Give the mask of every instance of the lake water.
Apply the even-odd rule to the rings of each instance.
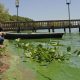
[[[78,56],[73,56],[71,57],[69,62],[62,63],[56,62],[54,62],[47,67],[36,67],[35,71],[36,70],[38,69],[39,72],[38,73],[38,80],[80,80],[80,57]],[[54,41],[59,41],[59,43],[64,45],[66,46],[62,47],[62,49],[65,53],[66,48],[69,46],[71,46],[71,50],[72,48],[71,52],[74,52],[76,50],[80,50],[80,34],[75,32],[76,33],[68,34],[70,33],[64,34],[64,35],[62,39],[54,40],[56,39],[48,39]]]
[[[35,80],[80,80],[80,57],[75,55],[75,53],[70,59],[70,60],[66,62],[62,62],[54,61],[50,64],[47,66],[40,66],[34,62],[29,62],[31,63],[27,62],[22,63],[24,62],[19,63],[22,64],[22,65],[30,67],[32,69],[34,69],[32,70],[36,73],[37,79]],[[80,34],[76,32],[78,31],[77,29],[72,31],[76,31],[75,32],[70,34],[68,33],[64,34],[62,39],[55,39],[51,38],[47,39],[37,39],[25,40],[29,43],[33,42],[34,44],[38,42],[48,43],[50,41],[58,41],[59,43],[64,45],[65,46],[61,47],[61,51],[64,51],[65,52],[67,47],[70,46],[71,48],[71,52],[74,52],[76,50],[80,50]],[[9,47],[12,47],[12,51],[16,50],[15,51],[15,53],[18,53],[18,50],[14,47],[12,43],[11,42]],[[22,54],[21,52],[20,54]]]
[[[54,29],[54,32],[59,33],[64,33],[64,29]],[[79,32],[79,28],[71,28],[71,32],[74,33],[75,33]],[[48,32],[48,29],[44,29],[46,30],[37,30],[37,32]],[[66,27],[66,32],[69,33],[69,29],[67,28]],[[50,29],[50,32],[52,32],[52,29]]]

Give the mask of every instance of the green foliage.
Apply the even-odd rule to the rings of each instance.
[[[31,43],[25,43],[20,40],[21,39],[16,39],[15,43],[17,48],[20,48],[24,50],[24,54],[26,58],[30,58],[32,60],[37,62],[41,64],[47,63],[51,63],[52,61],[56,60],[60,62],[62,61],[69,60],[70,59],[70,55],[72,55],[67,53],[71,51],[71,47],[69,47],[67,48],[67,52],[65,53],[60,50],[61,45],[59,45],[59,42],[55,42],[56,45],[52,45],[50,41],[50,43],[39,43],[35,44]]]
[[[8,11],[3,4],[0,3],[0,13],[8,13]]]
[[[8,8],[7,10],[3,4],[0,4],[0,22],[7,21],[11,20],[10,19],[10,16],[8,12]]]
[[[18,16],[18,22],[19,21],[25,22],[26,21],[31,21],[33,20],[25,17]],[[10,21],[17,21],[17,16],[15,15],[14,15],[10,17]]]
[[[80,56],[80,48],[78,51],[78,49],[74,51],[73,54],[77,54],[75,55]]]
[[[71,51],[71,47],[69,47],[71,46],[67,47],[67,52],[70,52]]]
[[[8,9],[6,9],[4,5],[0,3],[0,22],[9,21],[17,21],[17,16],[15,15],[13,15],[13,16],[9,14]],[[25,17],[18,16],[18,19],[18,20],[23,22],[26,21],[31,21],[33,20]]]
[[[80,55],[80,51],[78,51],[77,55]]]

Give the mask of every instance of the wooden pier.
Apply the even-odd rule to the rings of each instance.
[[[3,30],[4,31],[17,31],[20,27],[20,31],[29,30],[33,30],[31,31],[36,32],[36,30],[41,30],[48,29],[48,32],[50,32],[51,28],[53,33],[54,31],[54,29],[63,29],[64,31],[65,32],[66,32],[66,28],[70,28],[68,29],[75,28],[79,28],[79,33],[80,31],[80,19],[72,19],[74,20],[70,20],[70,24],[69,25],[69,20],[53,20],[39,21],[34,21],[20,22],[13,22],[15,21],[8,22],[10,21],[6,22],[2,22],[0,25],[0,26]]]

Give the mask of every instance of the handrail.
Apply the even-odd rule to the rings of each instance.
[[[19,26],[21,30],[27,30],[32,29],[30,30],[34,29],[38,30],[36,29],[51,29],[55,28],[53,29],[64,28],[69,28],[69,26],[72,28],[79,28],[80,26],[80,19],[73,19],[71,20],[70,21],[70,26],[69,24],[69,20],[52,20],[38,21],[31,21],[23,22],[19,21],[21,22],[17,21],[19,22],[13,21],[7,21],[0,24],[0,25],[3,29],[4,31],[7,30],[16,30],[18,27]]]

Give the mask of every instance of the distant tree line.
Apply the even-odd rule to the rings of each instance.
[[[17,21],[17,16],[15,15],[10,15],[8,11],[8,9],[6,9],[4,5],[0,3],[0,22],[11,21]],[[32,21],[32,19],[24,17],[18,16],[18,21]]]

